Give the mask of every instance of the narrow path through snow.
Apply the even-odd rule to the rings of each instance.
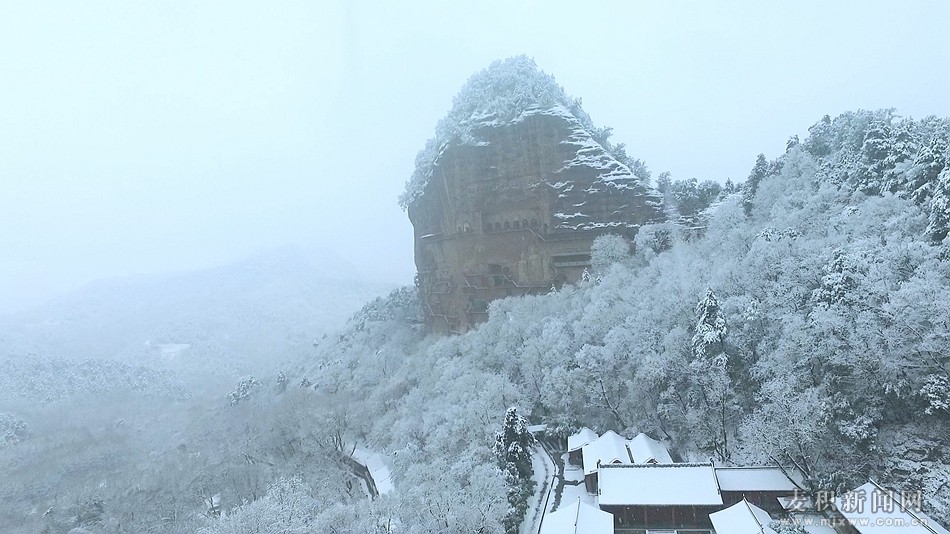
[[[560,454],[561,464],[563,468],[559,474],[556,488],[547,511],[550,512],[557,510],[559,507],[572,504],[578,500],[591,505],[597,507],[596,496],[587,492],[584,482],[584,478],[583,469],[579,466],[573,465],[569,463],[569,457],[568,453],[564,452]]]
[[[532,479],[535,483],[535,490],[528,502],[528,508],[520,529],[520,534],[538,534],[551,492],[556,482],[557,468],[551,458],[540,443],[536,443],[532,452]]]

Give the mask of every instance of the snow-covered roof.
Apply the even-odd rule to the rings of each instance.
[[[773,521],[767,512],[743,499],[738,503],[723,510],[709,514],[710,519],[716,532],[730,534],[776,534],[768,525]]]
[[[544,515],[540,530],[540,534],[612,534],[614,530],[613,514],[601,510],[589,504],[583,503],[578,499],[572,504],[560,507],[557,511]]]
[[[781,496],[777,497],[777,500],[784,510],[790,512],[795,512],[800,513],[815,510],[815,505],[812,499],[809,497],[804,496],[804,492],[803,492],[796,496]]]
[[[391,492],[393,488],[393,483],[390,470],[385,459],[381,454],[373,452],[358,445],[352,454],[352,458],[367,468],[376,486],[377,491],[381,494],[387,494]]]
[[[712,464],[633,464],[631,465],[603,465],[599,472],[599,505],[646,505],[665,506],[688,505],[723,505]]]
[[[757,466],[755,467],[716,467],[716,473],[721,491],[740,492],[762,491],[767,492],[786,492],[791,493],[798,489],[796,482],[790,479],[780,467]]]
[[[948,530],[923,513],[915,510],[913,506],[905,506],[900,496],[872,481],[835,498],[835,506],[860,534],[950,534]],[[891,512],[886,511],[888,507],[892,508]]]
[[[622,464],[633,463],[626,445],[629,441],[612,431],[607,431],[600,437],[586,445],[582,448],[583,466],[585,475],[592,474],[598,470],[598,463],[602,465],[620,463]]]
[[[536,425],[528,425],[527,428],[528,432],[535,434],[544,432],[548,429],[546,424],[538,424]]]
[[[568,451],[571,452],[577,450],[598,438],[598,434],[594,431],[586,427],[584,427],[574,434],[568,437],[567,441],[568,443]]]
[[[635,463],[673,463],[669,453],[665,445],[643,433],[642,432],[629,441],[628,445],[630,453]]]

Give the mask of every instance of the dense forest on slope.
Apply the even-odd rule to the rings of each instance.
[[[162,488],[161,500],[105,499],[86,527],[91,532],[125,532],[133,506],[138,531],[186,531],[196,528],[207,534],[266,532],[295,528],[337,532],[502,532],[521,511],[508,501],[522,482],[501,469],[493,447],[509,406],[559,433],[587,424],[598,430],[644,431],[667,440],[682,459],[798,464],[807,474],[811,489],[851,487],[869,476],[896,486],[924,490],[932,517],[948,520],[950,416],[950,303],[950,261],[939,227],[949,172],[942,167],[947,152],[927,156],[947,138],[946,120],[907,121],[886,111],[852,113],[818,123],[803,142],[790,142],[786,154],[772,162],[760,156],[747,182],[719,196],[687,224],[672,222],[642,228],[634,244],[610,238],[600,240],[594,250],[594,270],[588,280],[552,294],[495,301],[487,323],[463,336],[425,337],[413,287],[369,303],[339,334],[321,339],[283,388],[269,379],[235,392],[233,406],[221,397],[180,437],[182,448],[163,452]],[[354,490],[340,459],[360,443],[391,458],[395,490],[372,501]],[[882,127],[897,135],[896,123],[913,127],[910,146],[890,137],[878,153],[865,146]],[[217,519],[200,503],[216,494],[226,514]],[[80,515],[54,521],[36,516],[34,524],[75,525]],[[197,494],[166,489],[201,487]]]
[[[946,523],[950,508],[950,253],[946,242],[950,188],[948,120],[909,120],[887,111],[849,113],[817,122],[805,140],[790,139],[786,153],[772,162],[759,156],[745,184],[715,188],[704,182],[657,179],[671,221],[642,228],[633,244],[609,235],[595,244],[591,277],[551,294],[494,301],[486,324],[462,336],[425,336],[413,287],[370,302],[339,333],[321,338],[289,376],[242,380],[230,394],[205,395],[168,408],[140,398],[109,409],[76,402],[65,412],[39,407],[29,416],[0,414],[0,463],[11,466],[11,481],[3,488],[0,524],[10,532],[202,532],[206,534],[301,531],[352,532],[503,532],[518,520],[523,483],[500,463],[494,447],[509,407],[564,434],[582,425],[628,433],[643,431],[668,441],[681,459],[798,464],[812,489],[852,487],[870,476],[894,486],[924,490],[931,516]],[[345,461],[358,445],[382,453],[392,463],[394,491],[369,501]]]
[[[84,396],[103,396],[124,393],[133,393],[169,399],[182,399],[188,397],[188,392],[178,377],[169,371],[108,360],[75,360],[66,358],[33,356],[29,358],[0,360],[0,402],[7,404],[35,405],[57,402]]]
[[[0,317],[0,532],[65,532],[81,527],[91,532],[194,532],[209,509],[206,501],[217,495],[221,506],[232,507],[265,495],[268,484],[287,473],[320,478],[332,501],[366,499],[357,482],[334,454],[331,441],[306,441],[311,432],[306,421],[323,421],[321,396],[298,387],[286,395],[267,395],[283,383],[275,376],[283,362],[296,360],[311,350],[313,339],[337,329],[368,300],[391,289],[388,285],[363,281],[352,266],[325,252],[316,255],[291,247],[266,252],[237,263],[196,272],[148,276],[100,282],[35,309]],[[241,382],[253,385],[242,390],[234,385],[248,371],[258,375]],[[231,402],[254,393],[249,402]]]
[[[316,482],[321,493],[310,495],[329,507],[363,503],[367,497],[337,455],[331,439],[315,430],[332,427],[332,415],[317,392],[304,388],[282,389],[274,376],[260,378],[251,398],[233,404],[223,395],[203,395],[175,403],[123,394],[102,395],[98,400],[37,407],[28,412],[29,422],[0,412],[0,465],[4,465],[4,478],[0,488],[0,531],[6,533],[67,532],[109,533],[192,533],[209,521],[219,507],[233,508],[244,502],[257,502],[280,476],[304,478]]]
[[[492,453],[493,438],[509,405],[565,433],[581,424],[627,432],[645,431],[668,439],[682,458],[797,464],[806,472],[811,489],[850,487],[870,475],[897,487],[922,488],[935,518],[946,521],[949,509],[950,460],[945,453],[950,434],[950,346],[950,265],[941,227],[950,172],[943,168],[946,157],[947,122],[935,119],[911,121],[883,111],[851,113],[819,122],[803,142],[791,141],[785,154],[771,163],[760,157],[745,185],[705,210],[701,232],[670,223],[642,228],[633,247],[625,251],[604,240],[595,252],[596,270],[590,280],[556,293],[494,302],[488,322],[468,335],[427,339],[418,332],[410,289],[357,315],[344,335],[319,345],[306,374],[314,387],[345,408],[347,433],[393,454],[397,491],[390,497],[360,506],[366,521],[395,516],[409,532],[502,532],[508,505],[503,487],[507,482]],[[208,532],[241,532],[220,524]],[[327,527],[318,516],[311,526]]]

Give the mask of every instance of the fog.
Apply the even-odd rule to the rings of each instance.
[[[744,179],[758,153],[780,155],[790,134],[802,134],[822,116],[860,108],[895,107],[903,116],[950,115],[946,51],[935,37],[945,31],[950,5],[943,1],[915,2],[896,10],[893,2],[663,3],[622,2],[581,7],[574,2],[484,2],[462,7],[442,3],[399,5],[364,2],[63,2],[4,3],[0,16],[0,312],[20,309],[100,278],[202,268],[234,261],[261,250],[290,243],[334,251],[354,264],[367,279],[406,284],[413,278],[411,226],[395,200],[413,169],[413,160],[464,80],[496,59],[526,53],[583,103],[597,124],[614,126],[614,137],[656,174],[669,169],[675,178]]]
[[[507,534],[579,530],[580,517],[599,517],[597,531],[733,532],[716,520],[748,513],[763,532],[804,533],[845,519],[809,504],[854,502],[885,487],[902,499],[887,525],[950,525],[950,72],[946,41],[950,2],[731,2],[417,2],[188,0],[106,1],[0,2],[0,534],[226,534],[306,532]],[[398,201],[417,164],[423,170],[409,186],[420,241]]]

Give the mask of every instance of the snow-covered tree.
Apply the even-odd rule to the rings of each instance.
[[[530,478],[532,470],[531,463],[532,448],[535,440],[527,428],[527,421],[518,412],[516,407],[511,407],[506,411],[502,430],[496,434],[494,452],[501,467],[509,471],[513,471],[518,477],[524,480]]]
[[[241,506],[212,521],[209,525],[198,530],[198,534],[302,534],[313,531],[318,526],[314,524],[320,510],[318,504],[311,496],[311,488],[296,477],[281,477],[268,488],[267,492],[262,498]]]
[[[285,373],[281,370],[277,375],[275,381],[275,391],[278,393],[282,393],[286,391],[289,380]]]
[[[929,224],[926,231],[931,240],[938,243],[944,240],[950,230],[950,167],[946,167],[937,177],[933,187],[933,193],[930,202]]]
[[[820,286],[814,290],[812,297],[815,302],[824,305],[853,305],[857,303],[858,297],[856,293],[859,287],[858,277],[861,276],[862,262],[846,254],[841,249],[833,251],[832,260],[824,268],[824,273],[820,280]]]
[[[746,181],[744,186],[743,197],[744,207],[746,215],[751,215],[754,198],[761,182],[768,175],[769,166],[764,154],[759,154],[749,176]]]
[[[670,189],[673,202],[679,215],[687,220],[693,220],[701,215],[719,196],[722,191],[722,186],[717,182],[706,180],[701,182],[694,178],[686,180],[678,180],[673,182]]]
[[[10,413],[0,412],[0,448],[18,443],[25,440],[30,437],[31,433],[27,424],[20,418]]]
[[[950,415],[950,379],[945,375],[941,375],[931,374],[926,377],[920,390],[920,395],[926,400],[925,414],[930,415],[940,414],[941,415]]]
[[[260,381],[252,376],[247,376],[249,377],[242,378],[234,389],[228,395],[229,403],[233,406],[250,399],[253,391],[261,385]]]
[[[727,325],[721,312],[718,298],[711,288],[707,288],[705,296],[696,306],[695,312],[698,319],[696,324],[692,342],[694,358],[710,360],[721,356],[725,349],[725,341],[727,333]]]
[[[933,194],[938,177],[947,165],[947,156],[950,152],[947,138],[935,133],[930,139],[925,142],[915,154],[912,167],[907,172],[907,178],[902,182],[903,188],[897,188],[894,192],[911,199],[919,204],[926,202]]]
[[[628,262],[631,258],[631,254],[630,245],[627,240],[620,236],[615,234],[607,234],[596,237],[591,247],[591,264],[595,273],[601,273],[606,271],[611,265],[620,263],[621,264]]]

